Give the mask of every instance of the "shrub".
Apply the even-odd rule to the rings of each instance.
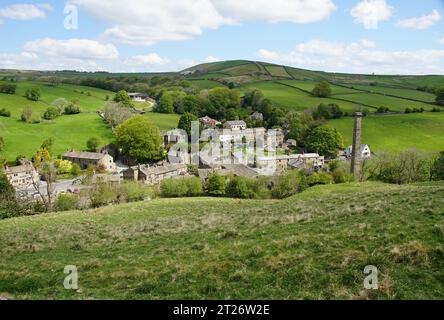
[[[221,196],[225,195],[226,181],[225,177],[222,176],[217,173],[212,173],[214,174],[210,174],[206,182],[206,191],[208,195],[215,196]]]
[[[64,160],[58,159],[56,160],[55,161],[55,165],[58,174],[63,174],[70,173],[72,170],[73,166],[71,162],[67,160]]]
[[[21,115],[21,120],[24,122],[29,123],[31,120],[33,113],[32,107],[28,106],[24,108]]]
[[[288,171],[286,174],[279,176],[274,187],[272,191],[273,198],[279,199],[283,199],[291,196],[303,191],[307,187],[306,182],[306,177],[302,172],[298,171]]]
[[[119,203],[127,203],[131,202],[142,201],[153,197],[153,193],[151,189],[147,186],[141,183],[137,182],[125,182],[118,186],[117,199]]]
[[[77,101],[71,101],[64,109],[64,113],[68,115],[71,115],[78,114],[81,112],[79,104]]]
[[[53,207],[54,211],[60,211],[58,212],[64,211],[68,211],[77,209],[78,202],[79,200],[77,196],[73,195],[66,194],[63,194],[59,195]]]
[[[0,109],[0,116],[5,117],[11,117],[11,112],[5,109],[5,108],[1,108],[3,109]]]
[[[71,174],[76,177],[81,173],[81,169],[79,165],[77,163],[73,163],[72,166],[71,170]]]
[[[86,144],[87,146],[88,151],[92,152],[96,152],[100,146],[101,144],[101,143],[100,139],[96,137],[93,137],[89,139]]]
[[[316,173],[308,177],[306,181],[308,186],[322,185],[326,185],[333,184],[334,182],[332,175],[326,172],[318,172],[320,173]]]
[[[117,201],[117,193],[114,186],[112,184],[103,182],[96,184],[92,190],[90,190],[90,199],[91,205],[93,208],[97,208],[103,206],[114,203]]]
[[[431,174],[432,180],[444,180],[444,151],[440,153],[439,157],[437,157],[433,163],[432,167],[432,171]]]
[[[350,183],[355,181],[355,176],[351,173],[346,171],[339,168],[332,172],[332,176],[334,183],[339,184],[346,183]]]
[[[228,178],[228,183],[226,184],[226,188],[225,192],[227,196],[234,198],[247,199],[259,199],[266,198],[270,197],[270,193],[267,187],[267,179],[251,179],[244,177],[238,177],[232,176]]]
[[[376,180],[388,183],[399,184],[405,184],[417,182],[422,182],[430,180],[432,165],[430,157],[424,154],[422,154],[413,149],[412,150],[408,150],[398,154],[381,154],[369,164],[369,180]]]
[[[187,197],[199,196],[203,194],[203,190],[202,181],[196,177],[180,179],[169,179],[163,180],[160,186],[160,192],[162,197],[167,198],[173,198],[184,197],[189,196]]]
[[[13,84],[1,83],[0,84],[0,93],[9,94],[15,94],[17,86]]]
[[[46,120],[53,120],[60,116],[60,112],[58,108],[56,107],[48,107],[45,112],[44,111],[43,118]]]
[[[28,100],[35,101],[39,101],[40,97],[40,89],[38,88],[31,88],[26,91],[25,96]]]

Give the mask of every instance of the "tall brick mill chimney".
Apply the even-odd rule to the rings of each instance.
[[[354,129],[353,144],[351,167],[351,173],[355,175],[356,179],[360,176],[361,168],[361,161],[362,161],[361,157],[362,133],[362,121],[363,113],[359,112],[358,111],[355,115],[355,122]]]

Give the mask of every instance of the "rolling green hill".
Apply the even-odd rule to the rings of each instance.
[[[56,213],[0,221],[0,296],[14,299],[444,299],[444,212],[443,183],[401,186],[367,183],[316,187],[284,201],[248,201],[208,198],[160,200],[130,204],[80,212]],[[78,267],[80,289],[76,292],[63,289],[64,269],[68,264]],[[379,291],[364,291],[364,267],[374,264],[379,270]]]
[[[440,113],[408,114],[384,116],[370,116],[363,119],[363,143],[369,144],[373,151],[390,151],[394,152],[401,151],[411,148],[415,148],[421,151],[444,151],[444,112]],[[351,118],[344,118],[342,119],[329,121],[329,125],[338,129],[344,137],[345,142],[347,146],[352,144],[354,120]]]
[[[53,150],[54,155],[62,154],[69,149],[84,150],[88,139],[92,137],[99,137],[104,145],[113,141],[113,137],[110,127],[98,116],[97,111],[103,109],[106,96],[112,98],[114,92],[88,87],[64,84],[56,86],[41,82],[29,81],[19,81],[17,85],[17,91],[16,95],[0,94],[0,107],[9,110],[12,114],[11,118],[0,117],[0,135],[5,139],[5,146],[4,155],[8,161],[13,161],[19,155],[31,157],[45,139],[52,137],[56,140]],[[31,106],[34,112],[41,115],[52,102],[58,98],[64,98],[68,100],[78,100],[80,104],[82,113],[78,115],[64,115],[52,121],[43,120],[37,124],[28,124],[19,120],[24,106]],[[160,114],[149,111],[146,116],[162,130],[173,129],[177,124],[180,116],[172,114]],[[41,99],[37,102],[27,100],[24,95],[28,88],[39,88],[41,92]]]

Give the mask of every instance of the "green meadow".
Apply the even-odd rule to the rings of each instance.
[[[372,151],[402,151],[411,148],[415,148],[421,151],[444,151],[444,112],[439,113],[428,113],[408,114],[384,116],[371,116],[363,118],[363,143],[370,145]],[[329,125],[338,129],[344,137],[345,143],[347,146],[352,144],[352,137],[354,122],[354,118],[345,118],[337,120],[329,121]]]
[[[92,210],[45,214],[0,221],[0,296],[11,299],[297,299],[444,299],[444,211],[444,183],[399,186],[376,183],[364,183],[315,187],[284,201],[258,201],[209,198],[165,199],[115,206]],[[64,290],[64,269],[68,265],[76,266],[79,273],[79,291]],[[378,268],[379,290],[364,290],[364,268],[370,264]]]

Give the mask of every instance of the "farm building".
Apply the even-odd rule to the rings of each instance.
[[[371,158],[372,153],[370,148],[369,145],[365,144],[361,145],[361,157],[362,159],[366,159]],[[350,146],[345,150],[345,154],[346,158],[351,158],[352,156],[353,151],[353,147],[351,146]]]
[[[256,164],[256,168],[266,168],[271,166],[276,165],[276,169],[281,171],[289,168],[304,169],[311,169],[318,170],[324,167],[325,162],[325,158],[315,153],[311,153],[309,154],[300,154],[284,156],[268,157],[261,157],[257,159]]]
[[[234,121],[227,121],[224,126],[226,129],[235,130],[243,130],[247,129],[247,124],[242,120],[236,120]]]
[[[129,97],[134,101],[139,102],[144,102],[152,99],[149,96],[149,95],[142,93],[128,93]]]
[[[116,168],[113,157],[107,154],[100,153],[84,152],[80,152],[72,151],[64,154],[62,159],[70,161],[79,165],[82,170],[86,169],[91,166],[97,167],[107,171],[114,172]]]
[[[206,127],[214,127],[221,124],[220,122],[207,116],[206,116],[199,119],[200,123]]]
[[[13,187],[17,189],[24,188],[28,188],[32,186],[39,181],[39,175],[33,166],[31,162],[27,161],[23,161],[20,166],[9,167],[5,167],[4,173]]]
[[[140,181],[148,185],[153,185],[161,183],[164,179],[177,178],[187,175],[188,169],[187,165],[183,164],[169,164],[167,165],[159,166],[155,166],[141,165],[127,169],[128,170],[123,171],[123,179],[126,180]]]

